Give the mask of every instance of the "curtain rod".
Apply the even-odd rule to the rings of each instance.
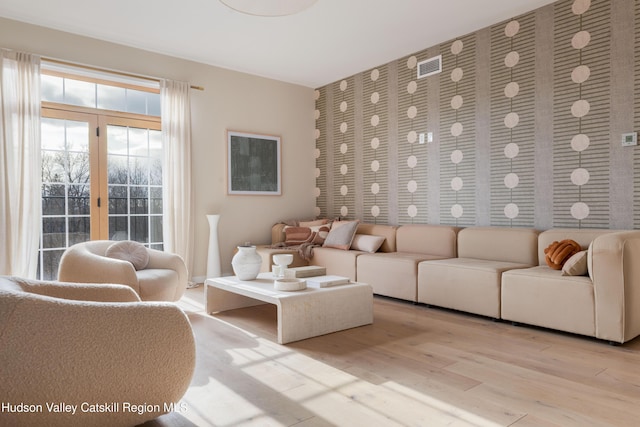
[[[156,82],[160,82],[160,78],[157,78],[119,71],[115,71],[97,67],[85,65],[52,58],[46,57],[41,57],[42,60],[48,62],[63,65],[76,67],[94,71],[109,73],[121,76],[134,78],[146,80]],[[197,90],[204,91],[204,87],[200,86],[190,85],[190,88]]]

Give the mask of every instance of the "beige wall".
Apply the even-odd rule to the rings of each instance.
[[[231,273],[230,263],[235,245],[243,242],[266,243],[270,241],[270,226],[281,219],[313,216],[315,203],[314,194],[314,94],[312,89],[276,81],[79,36],[0,18],[0,47],[35,53],[47,57],[139,74],[185,81],[205,87],[205,91],[192,90],[192,139],[195,230],[195,260],[192,275],[197,277],[205,274],[209,228],[205,214],[220,213],[219,235],[223,273]],[[282,197],[262,196],[226,196],[225,185],[225,129],[239,130],[282,136],[283,193]]]

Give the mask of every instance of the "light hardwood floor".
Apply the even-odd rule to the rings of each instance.
[[[191,319],[197,342],[197,362],[192,384],[183,399],[186,411],[166,415],[144,426],[368,426],[640,426],[640,338],[618,347],[597,340],[501,322],[465,314],[377,297],[374,301],[374,324],[285,345],[276,344],[276,312],[271,305],[236,310],[212,316],[205,315],[203,308],[203,289],[189,289],[180,303]]]

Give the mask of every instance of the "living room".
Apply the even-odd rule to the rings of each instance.
[[[219,247],[223,275],[232,275],[231,262],[236,246],[245,242],[269,244],[272,225],[282,220],[339,217],[380,224],[439,224],[463,227],[480,226],[530,227],[542,230],[558,227],[632,230],[639,226],[637,148],[621,144],[620,138],[637,130],[640,116],[636,111],[638,67],[634,62],[640,44],[636,41],[639,7],[634,1],[561,1],[545,3],[407,52],[315,85],[283,81],[76,34],[5,17],[0,17],[0,47],[105,69],[186,81],[205,89],[191,91],[192,166],[194,242],[191,278],[200,283],[206,275],[209,227],[206,215],[219,214]],[[291,347],[274,344],[274,312],[265,309],[254,318],[244,312],[215,319],[190,315],[198,343],[219,340],[211,347],[199,348],[199,362],[208,356],[230,370],[221,374],[211,361],[197,366],[193,384],[186,396],[191,414],[173,413],[156,425],[306,425],[350,425],[368,422],[374,425],[428,424],[441,425],[451,419],[470,425],[629,425],[636,410],[631,398],[640,381],[637,339],[615,348],[597,340],[538,329],[518,328],[481,318],[376,297],[375,330],[353,330],[305,341]],[[227,130],[282,137],[282,194],[276,197],[227,195]],[[548,381],[553,385],[539,393],[553,393],[553,408],[546,412],[535,404],[538,394],[517,388],[532,374],[526,368],[541,374],[533,383]],[[414,340],[427,334],[443,346],[448,333],[462,341],[445,356],[432,349],[421,349]],[[419,62],[441,56],[442,74],[416,79]],[[185,310],[202,311],[202,289],[190,289],[180,303]],[[406,370],[392,367],[396,357],[404,364],[439,378],[436,382],[409,379]],[[467,365],[460,363],[449,371],[439,369],[476,352],[487,356]],[[331,379],[353,385],[349,392],[333,390]],[[610,388],[593,397],[604,386],[595,379],[601,373]],[[563,386],[580,396],[563,400]],[[494,384],[511,385],[502,397]],[[420,360],[435,356],[434,364],[420,365]],[[309,397],[315,391],[327,397],[316,401]],[[367,410],[352,409],[363,398]],[[412,412],[408,399],[425,413]],[[478,386],[476,394],[457,393]],[[293,383],[304,385],[295,397]],[[556,358],[544,358],[545,349]]]

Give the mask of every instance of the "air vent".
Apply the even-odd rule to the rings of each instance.
[[[422,61],[417,64],[417,79],[422,78],[436,74],[440,73],[442,70],[442,55],[440,55],[426,60]]]

